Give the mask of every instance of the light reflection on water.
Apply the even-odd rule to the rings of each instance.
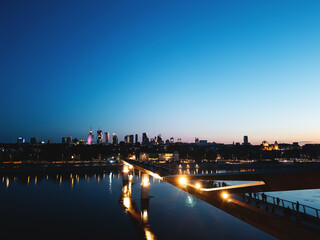
[[[90,239],[105,237],[109,239],[210,239],[240,239],[274,239],[267,234],[178,189],[153,177],[149,180],[150,197],[148,201],[141,200],[142,177],[140,172],[134,172],[127,183],[123,181],[121,171],[108,171],[94,174],[66,173],[51,173],[40,175],[31,175],[3,176],[0,186],[0,210],[2,219],[7,221],[1,221],[0,228],[2,238],[7,235],[17,239],[27,236],[43,237],[49,234],[58,238],[63,234],[64,238],[81,238],[86,237]]]

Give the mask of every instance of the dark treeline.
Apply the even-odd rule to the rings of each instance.
[[[101,144],[91,145],[79,145],[57,144],[40,144],[36,145],[24,144],[0,144],[0,161],[21,161],[25,160],[40,161],[58,161],[87,160],[97,159],[102,160],[119,157],[125,159],[133,155],[138,157],[140,153],[149,153],[178,152],[180,159],[206,160],[227,159],[241,160],[290,159],[302,159],[311,160],[320,158],[320,144],[308,144],[301,147],[292,147],[271,151],[264,151],[260,145],[237,145],[209,144],[204,146],[193,144],[178,143],[167,145],[156,145],[142,146],[138,143],[133,145],[120,142],[118,146]]]

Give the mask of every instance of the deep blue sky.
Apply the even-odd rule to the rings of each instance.
[[[242,141],[242,135],[248,135],[251,142],[259,143],[263,140],[284,142],[301,141],[320,141],[320,1],[295,0],[209,1],[149,1],[65,1],[27,1],[1,0],[0,5],[0,64],[1,96],[0,142],[15,142],[19,135],[28,139],[34,135],[43,140],[51,139],[59,143],[62,136],[85,137],[92,125],[94,132],[99,126],[103,131],[116,132],[122,140],[125,134],[137,133],[148,132],[151,137],[161,132],[164,138],[181,137],[183,141],[193,141],[195,137],[220,142]]]

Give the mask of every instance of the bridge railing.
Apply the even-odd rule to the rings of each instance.
[[[280,198],[264,194],[259,193],[247,194],[251,197],[263,201],[261,202],[266,202],[273,205],[285,208],[289,208],[289,209],[294,211],[295,212],[301,213],[315,217],[320,220],[320,209],[319,209],[309,206],[295,202],[290,201],[288,200],[280,199]]]

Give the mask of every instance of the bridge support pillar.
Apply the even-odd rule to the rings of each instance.
[[[143,200],[145,199],[149,199],[149,175],[147,174],[143,174],[142,177],[141,195],[141,199]]]

